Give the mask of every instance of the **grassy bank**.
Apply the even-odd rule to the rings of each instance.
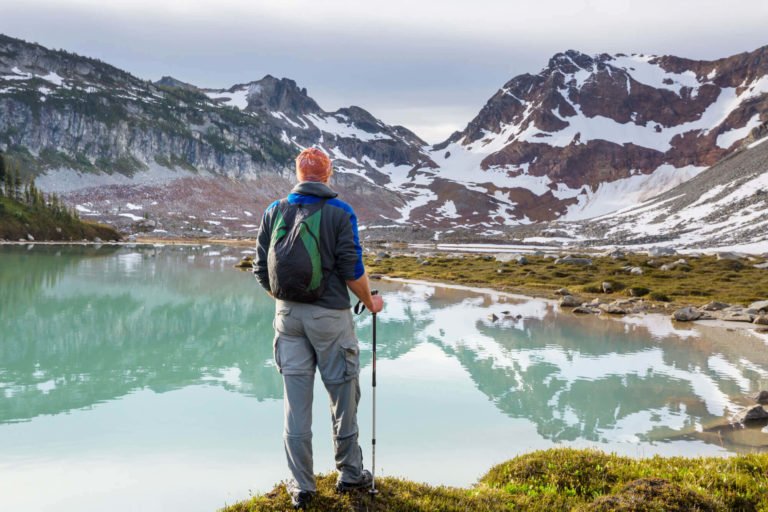
[[[768,269],[758,269],[753,266],[766,260],[759,258],[755,261],[718,259],[714,256],[703,256],[696,258],[681,255],[651,258],[646,255],[630,254],[626,258],[592,257],[592,265],[582,266],[567,264],[555,264],[553,259],[540,256],[526,256],[528,264],[520,264],[515,261],[500,263],[489,257],[469,256],[461,258],[444,256],[425,258],[398,256],[387,258],[368,258],[366,264],[370,273],[402,278],[427,280],[493,288],[498,290],[535,296],[553,296],[555,289],[564,288],[585,298],[627,298],[633,288],[635,294],[653,302],[700,305],[713,300],[744,304],[768,298]],[[672,270],[661,270],[662,265],[675,262],[683,257],[688,265],[679,265]],[[611,282],[614,292],[609,294],[602,293],[602,282]],[[640,267],[643,275],[633,275],[624,267]]]
[[[727,458],[658,458],[636,459],[605,454],[599,451],[558,448],[523,455],[494,467],[471,488],[436,487],[394,478],[377,479],[380,492],[376,499],[376,511],[508,511],[512,510],[543,511],[768,511],[768,454],[735,456]],[[365,492],[341,496],[334,493],[335,475],[319,476],[318,494],[310,510],[340,512],[373,510],[370,498]],[[290,501],[283,485],[279,485],[271,492],[225,508],[226,512],[257,512],[290,510]]]
[[[58,214],[50,209],[42,207],[34,207],[6,197],[0,197],[0,238],[12,241],[22,239],[27,240],[27,234],[32,235],[36,241],[48,240],[55,241],[63,241],[101,238],[103,240],[118,240],[123,237],[114,229],[108,226],[82,221],[70,215]]]

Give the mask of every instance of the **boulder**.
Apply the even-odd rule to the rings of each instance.
[[[768,404],[768,390],[762,390],[757,393],[753,395],[752,394],[752,399],[756,401],[759,404],[764,405]]]
[[[487,318],[492,322],[496,322],[499,318],[496,314],[492,313],[490,314],[489,314]]]
[[[595,314],[600,312],[590,307],[582,306],[576,306],[572,311],[576,314]]]
[[[768,314],[764,314],[762,315],[756,316],[753,321],[754,324],[759,325],[768,325]]]
[[[733,252],[718,252],[716,258],[718,260],[738,260],[745,259],[746,255]]]
[[[104,241],[99,237],[94,237],[93,242],[96,243],[101,243]]]
[[[613,284],[610,282],[602,282],[601,287],[604,293],[608,294],[613,292]]]
[[[571,295],[571,293],[568,289],[564,288],[561,288],[553,292],[557,295],[562,296],[566,296]]]
[[[653,258],[655,257],[675,255],[678,252],[674,248],[670,247],[653,247],[648,250],[648,255]]]
[[[35,241],[35,239],[32,234],[27,234],[26,236],[28,241]]]
[[[671,317],[675,320],[683,322],[694,321],[702,317],[702,313],[694,308],[689,306],[676,310]]]
[[[768,419],[768,411],[761,405],[757,405],[746,408],[733,416],[732,421],[734,423],[738,423],[742,424],[754,421],[764,420]]]
[[[625,259],[626,257],[626,253],[618,249],[613,249],[615,250],[610,250],[600,255],[603,257],[605,257],[613,259]]]
[[[495,260],[500,263],[506,263],[511,261],[515,259],[515,255],[507,253],[503,253],[505,254],[498,254],[495,256]]]
[[[382,259],[391,257],[390,254],[383,251],[379,251],[376,255],[377,258],[382,258]]]
[[[530,262],[529,261],[524,255],[520,255],[516,257],[516,262],[521,265],[526,265]]]
[[[599,307],[600,310],[606,313],[616,315],[624,315],[628,313],[622,306],[616,302],[607,304],[601,304]]]
[[[705,311],[720,311],[731,306],[726,303],[716,301],[712,301],[699,308]]]
[[[418,264],[422,266],[430,265],[430,264],[429,260],[423,260]]]
[[[640,267],[632,267],[629,269],[629,273],[632,275],[643,275],[643,269]]]
[[[575,257],[571,255],[567,255],[569,256],[562,257],[555,260],[555,264],[568,264],[582,266],[588,266],[592,265],[592,260],[588,258],[583,258]]]
[[[760,312],[768,312],[768,300],[763,300],[765,301],[759,301],[751,303],[749,307],[750,309],[754,309]]]
[[[756,316],[745,312],[730,311],[725,313],[721,318],[722,320],[726,321],[741,322],[752,323]]]
[[[566,295],[561,298],[559,303],[561,307],[567,308],[571,308],[581,306],[582,300],[572,295]]]

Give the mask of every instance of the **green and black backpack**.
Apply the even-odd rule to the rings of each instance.
[[[320,241],[322,210],[326,200],[322,200],[311,204],[291,204],[284,198],[276,207],[276,212],[272,225],[270,246],[268,252],[267,263],[270,289],[274,297],[283,300],[307,303],[315,302],[322,296],[326,286],[326,272],[323,265]]]

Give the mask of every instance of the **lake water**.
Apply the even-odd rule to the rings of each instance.
[[[268,489],[288,476],[282,448],[282,382],[272,360],[272,302],[249,274],[232,269],[243,248],[35,246],[0,246],[0,510],[53,511],[209,511]],[[657,454],[708,455],[765,449],[767,434],[757,429],[736,430],[711,428],[747,403],[743,397],[768,383],[768,353],[764,340],[743,339],[722,329],[709,332],[676,328],[664,317],[605,320],[577,317],[546,302],[425,285],[380,282],[387,306],[379,318],[378,473],[437,483],[470,485],[492,465],[519,454],[556,445],[590,446],[634,456]],[[328,402],[317,378],[314,418],[315,470],[323,473],[333,468]],[[370,315],[357,317],[362,349],[361,441],[368,462],[370,441]],[[491,312],[503,318],[494,322],[487,318]]]

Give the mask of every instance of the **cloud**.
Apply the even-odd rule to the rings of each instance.
[[[147,79],[169,74],[198,85],[221,87],[257,79],[266,74],[294,78],[327,110],[357,103],[388,122],[407,125],[432,143],[464,125],[502,84],[519,73],[540,71],[552,54],[571,47],[588,53],[621,52],[668,53],[694,58],[716,58],[766,45],[764,23],[768,16],[768,2],[741,2],[739,10],[720,1],[674,2],[655,0],[586,0],[515,2],[507,0],[439,1],[389,0],[385,3],[341,0],[230,0],[226,2],[166,0],[112,0],[108,2],[92,0],[4,0],[0,32],[99,58]]]

